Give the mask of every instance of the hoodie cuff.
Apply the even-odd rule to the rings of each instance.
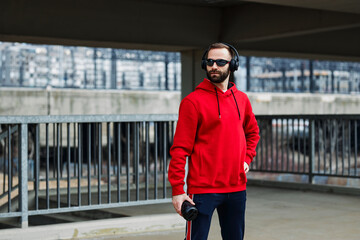
[[[172,189],[172,196],[180,195],[185,193],[184,190],[184,189],[183,185],[178,185],[180,186],[173,186]]]
[[[245,161],[250,167],[251,162],[253,161],[253,157],[252,159],[251,157],[247,155]]]

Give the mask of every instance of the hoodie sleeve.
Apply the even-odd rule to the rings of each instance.
[[[256,155],[256,147],[260,138],[259,133],[259,129],[254,113],[253,113],[250,101],[247,99],[246,107],[245,111],[244,130],[246,141],[247,150],[246,151],[246,157],[245,161],[249,166],[253,159]]]
[[[184,193],[184,185],[186,157],[191,155],[193,148],[195,140],[198,122],[198,113],[193,103],[186,98],[180,104],[179,112],[179,116],[178,120],[175,134],[173,144],[170,150],[171,159],[169,167],[168,176],[170,182],[172,187],[172,195],[178,195]]]

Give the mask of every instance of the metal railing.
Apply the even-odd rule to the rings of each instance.
[[[0,117],[0,219],[21,218],[21,227],[27,227],[29,216],[99,209],[155,203],[170,202],[170,185],[167,180],[167,167],[170,159],[169,152],[175,130],[177,115],[100,115],[96,116],[50,116]],[[251,166],[252,172],[263,173],[291,174],[295,176],[306,176],[306,182],[312,184],[316,176],[337,177],[344,179],[360,179],[359,153],[360,145],[360,115],[314,115],[296,116],[292,115],[257,116],[261,138],[257,148],[257,156]]]
[[[301,116],[287,115],[281,116],[257,116],[258,123],[260,127],[260,136],[261,138],[257,147],[257,156],[252,167],[252,171],[274,173],[287,173],[307,176],[307,182],[313,183],[315,177],[319,176],[328,177],[353,178],[360,179],[360,115],[305,115]]]
[[[177,115],[144,115],[98,116],[62,116],[0,117],[1,134],[0,138],[2,145],[0,155],[4,166],[1,170],[3,182],[0,188],[0,218],[21,217],[21,227],[27,227],[29,216],[125,206],[166,202],[170,202],[169,184],[167,180],[167,168],[169,160],[169,150],[173,136]]]

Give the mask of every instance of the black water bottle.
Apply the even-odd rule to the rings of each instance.
[[[182,205],[181,210],[182,215],[185,220],[190,221],[194,220],[197,216],[198,215],[198,211],[197,208],[188,201],[184,201]]]

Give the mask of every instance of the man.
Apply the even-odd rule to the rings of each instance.
[[[181,205],[186,200],[195,205],[199,212],[195,220],[187,222],[186,235],[186,240],[203,240],[207,239],[213,212],[217,208],[221,230],[222,238],[226,240],[236,240],[243,239],[244,231],[246,192],[246,174],[249,170],[249,165],[256,154],[255,149],[259,139],[259,129],[248,97],[243,93],[237,90],[235,84],[229,81],[230,73],[236,70],[239,64],[239,56],[235,48],[230,45],[222,43],[215,43],[210,46],[203,56],[202,67],[206,71],[207,77],[196,87],[195,91],[183,99],[180,105],[178,122],[173,144],[170,151],[171,157],[168,176],[172,187],[173,205],[177,213],[181,214]],[[187,195],[184,191],[184,184],[186,157],[188,157],[189,169],[187,179]]]

